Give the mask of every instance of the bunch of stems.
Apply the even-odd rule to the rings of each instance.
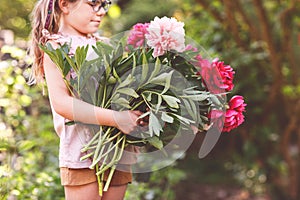
[[[122,156],[125,147],[126,139],[126,135],[119,131],[115,135],[111,134],[114,128],[110,127],[105,131],[104,131],[102,126],[100,126],[100,129],[89,142],[82,148],[81,152],[87,152],[85,156],[81,157],[81,160],[84,160],[88,158],[92,158],[92,163],[90,166],[91,169],[96,169],[96,173],[99,186],[99,193],[102,197],[103,191],[107,191],[111,181],[114,172],[118,163]],[[103,187],[104,175],[107,170],[109,170],[108,178],[107,178],[105,186]]]

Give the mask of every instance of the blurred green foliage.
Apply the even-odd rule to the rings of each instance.
[[[14,46],[4,46],[0,54],[5,54],[7,59],[0,62],[0,142],[0,195],[1,199],[50,199],[58,199],[63,196],[63,191],[60,184],[58,165],[58,138],[53,129],[47,98],[42,96],[41,89],[36,87],[34,88],[27,85],[24,77],[25,69],[31,60],[26,56],[26,51]]]
[[[27,38],[31,30],[29,13],[30,13],[36,0],[19,0],[15,1],[3,0],[1,1],[0,12],[0,29],[8,29],[13,30],[16,35],[16,37],[21,38]]]

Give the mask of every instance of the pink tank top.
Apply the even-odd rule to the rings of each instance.
[[[91,159],[80,161],[80,158],[90,152],[81,153],[81,150],[84,144],[88,143],[93,136],[93,132],[91,132],[91,127],[86,125],[81,124],[65,125],[69,120],[56,113],[52,106],[51,100],[50,102],[53,118],[54,128],[56,132],[60,138],[59,157],[59,167],[78,168],[88,168],[92,163]],[[92,45],[96,45],[96,41],[102,40],[107,42],[109,40],[107,38],[99,37],[94,36],[89,38],[79,36],[75,36],[59,34],[49,34],[48,30],[43,30],[43,34],[46,40],[51,40],[61,45],[66,44],[66,43],[70,45],[70,54],[74,54],[77,47],[82,46],[90,45],[88,56],[92,49]],[[129,164],[135,163],[136,159],[135,156],[129,156],[130,158],[127,157],[126,159],[122,158],[120,163]],[[138,148],[130,145],[125,149],[131,152],[138,152]]]

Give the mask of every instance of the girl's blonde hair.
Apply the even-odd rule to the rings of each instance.
[[[29,81],[30,84],[42,83],[44,81],[43,58],[43,53],[39,47],[40,44],[44,46],[46,39],[42,34],[43,29],[48,30],[50,34],[54,34],[58,32],[61,11],[59,5],[59,0],[39,0],[36,4],[31,14],[31,24],[32,28],[31,35],[31,40],[30,53],[33,58],[33,62],[30,76]],[[66,0],[69,2],[75,2],[78,0]]]

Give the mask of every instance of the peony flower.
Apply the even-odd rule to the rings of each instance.
[[[212,63],[212,65],[216,67],[219,71],[222,79],[223,84],[225,85],[225,89],[226,91],[230,91],[232,90],[234,86],[233,81],[233,76],[235,72],[233,70],[230,65],[224,65],[224,62],[220,61],[217,59],[215,59]]]
[[[241,96],[237,95],[233,97],[232,97],[228,104],[229,106],[229,107],[226,112],[225,117],[223,132],[229,132],[240,125],[244,122],[244,117],[243,113],[245,110],[245,106],[248,105],[244,102],[244,98]]]
[[[137,23],[139,24],[134,25],[132,30],[131,30],[128,38],[127,41],[128,44],[133,46],[134,48],[143,47],[145,43],[145,34],[147,34],[148,33],[147,28],[149,27],[149,23],[144,23],[146,24],[141,23]]]
[[[196,61],[194,64],[200,68],[199,73],[198,71],[197,75],[201,75],[202,79],[203,82],[209,91],[214,94],[222,93],[226,91],[230,91],[234,88],[233,79],[234,72],[230,65],[224,65],[224,62],[222,62],[217,59],[213,60],[211,64],[209,60],[201,58],[201,55],[199,55],[195,57]]]
[[[178,52],[183,52],[185,48],[185,32],[183,27],[185,23],[179,22],[174,18],[169,18],[165,17],[161,18],[155,17],[153,21],[151,21],[149,26],[148,28],[148,32],[145,36],[147,40],[147,44],[152,48],[154,49],[153,56],[156,57],[163,55],[166,51],[174,50]]]
[[[226,110],[226,114],[224,111],[220,110],[214,110],[216,109],[211,110],[208,116],[210,120],[214,127],[218,128],[220,131],[225,132],[229,132],[233,129],[236,128],[244,122],[244,117],[243,113],[245,110],[245,106],[248,105],[244,103],[244,98],[241,96],[237,95],[233,97],[232,98],[228,104],[229,108]]]
[[[200,69],[197,75],[200,75],[202,79],[203,84],[205,85],[208,90],[209,91],[214,94],[224,93],[226,88],[226,87],[223,83],[223,81],[220,73],[217,67],[208,60],[206,59],[204,59],[199,55],[195,57],[197,61],[196,66],[200,67]]]

